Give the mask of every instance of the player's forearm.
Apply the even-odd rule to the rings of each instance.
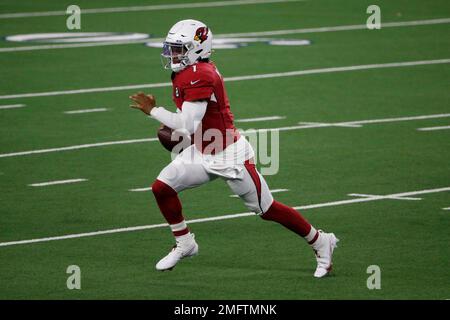
[[[206,111],[207,101],[197,101],[195,102],[184,102],[183,105],[182,112],[178,113],[174,113],[167,110],[163,107],[156,107],[151,110],[151,117],[157,120],[173,130],[183,129],[187,131],[191,134],[193,134],[197,128],[203,117]]]
[[[152,118],[154,118],[168,127],[174,129],[179,129],[181,128],[183,124],[183,120],[181,116],[180,117],[181,114],[171,112],[167,110],[163,107],[156,107],[152,109],[150,114]]]

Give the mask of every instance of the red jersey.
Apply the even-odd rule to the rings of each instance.
[[[195,133],[193,138],[198,149],[206,153],[214,153],[219,152],[234,142],[239,138],[239,133],[236,129],[233,122],[234,117],[231,111],[229,101],[225,89],[223,78],[218,71],[215,65],[211,62],[199,62],[195,64],[188,66],[180,72],[172,74],[173,92],[173,99],[178,109],[182,110],[182,105],[184,101],[206,100],[208,102],[205,114],[199,127]],[[197,135],[201,133],[202,140],[201,145],[197,141]],[[221,141],[216,141],[217,134],[221,135]],[[213,131],[206,132],[210,129],[216,129]]]

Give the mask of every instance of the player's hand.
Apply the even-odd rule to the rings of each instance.
[[[131,108],[138,109],[145,113],[145,114],[150,115],[151,110],[155,107],[156,103],[156,101],[153,95],[146,95],[142,92],[138,92],[138,93],[129,97],[134,103],[135,104],[130,105]]]

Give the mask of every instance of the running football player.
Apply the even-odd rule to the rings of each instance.
[[[192,135],[193,143],[178,154],[174,160],[163,169],[152,185],[152,190],[158,205],[176,240],[176,246],[156,264],[156,269],[162,271],[171,269],[183,258],[196,255],[199,249],[193,233],[189,230],[182,212],[182,207],[177,194],[185,189],[199,186],[218,177],[224,179],[234,193],[240,197],[248,208],[265,220],[275,221],[304,238],[314,251],[317,262],[317,267],[313,275],[320,278],[328,274],[332,266],[332,256],[338,240],[333,233],[326,233],[313,227],[305,218],[294,209],[274,200],[264,178],[257,170],[253,162],[254,152],[250,144],[235,128],[228,98],[225,90],[224,81],[213,62],[210,61],[213,33],[204,23],[194,20],[184,20],[178,22],[170,29],[163,45],[162,57],[165,61],[164,68],[172,70],[173,98],[178,111],[174,114],[163,107],[157,107],[154,96],[140,93],[130,96],[134,103],[130,107],[138,109],[171,129],[183,132],[187,135]]]

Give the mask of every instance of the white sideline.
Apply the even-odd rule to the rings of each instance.
[[[406,67],[424,65],[445,64],[450,63],[450,59],[437,59],[435,60],[425,60],[376,64],[360,65],[336,67],[313,69],[301,70],[286,72],[273,73],[241,76],[229,77],[223,78],[226,82],[251,80],[286,77],[299,76],[314,74],[342,72],[374,69],[387,68]],[[163,82],[165,83],[142,84],[97,88],[81,89],[60,91],[56,91],[32,93],[13,94],[0,96],[0,100],[20,98],[52,96],[87,93],[119,91],[137,89],[167,87],[172,86],[172,82]]]
[[[74,234],[25,240],[4,242],[0,243],[0,247],[44,242],[78,238],[117,233],[137,231],[157,228],[168,227],[167,222],[162,224],[147,225],[114,229]],[[444,188],[440,188],[423,190],[378,196],[329,202],[295,207],[293,208],[297,210],[306,210],[310,209],[334,206],[365,202],[381,200],[386,199],[386,198],[410,196],[421,194],[437,193],[440,192],[450,191],[450,187],[446,187]],[[231,219],[249,216],[255,216],[254,212],[243,212],[245,213],[240,213],[204,218],[190,220],[186,221],[188,224]]]
[[[52,185],[67,184],[80,182],[85,181],[87,181],[87,179],[82,178],[78,178],[76,179],[60,180],[56,181],[52,181],[37,183],[29,184],[29,186],[35,187],[39,187]]]
[[[10,105],[0,105],[0,110],[6,109],[21,108],[26,106],[23,104],[14,104]]]
[[[424,119],[441,118],[450,117],[450,114],[437,114],[433,115],[427,115],[407,117],[366,120],[328,124],[324,124],[304,125],[273,128],[251,129],[243,131],[239,131],[243,134],[246,134],[269,131],[283,131],[298,130],[316,128],[338,126],[338,124],[372,123],[394,122],[399,121],[424,120]],[[45,149],[25,151],[1,154],[0,153],[0,158],[12,157],[54,152],[66,151],[105,146],[126,144],[158,141],[158,138],[145,138],[141,139],[125,140],[104,142],[89,144],[77,145],[64,147]]]
[[[86,113],[99,112],[103,112],[109,110],[106,108],[96,108],[92,109],[89,109],[73,110],[63,112],[66,114],[77,114]]]
[[[236,119],[235,122],[252,122],[267,121],[285,119],[286,117],[284,116],[269,116],[265,117],[249,118],[240,119]]]
[[[294,2],[307,1],[305,0],[236,0],[232,1],[221,1],[205,2],[170,4],[157,5],[137,6],[120,7],[100,8],[85,9],[81,7],[81,14],[113,13],[125,12],[167,10],[198,8],[205,8],[229,6],[247,5],[254,4],[266,4],[275,3]],[[67,15],[66,11],[45,11],[41,12],[8,13],[0,14],[0,19],[22,18],[29,17],[58,16]]]
[[[357,30],[363,30],[368,27],[364,24],[359,25],[347,25],[326,27],[279,30],[256,32],[233,33],[227,34],[220,34],[216,35],[216,39],[234,37],[257,36],[270,36],[295,34],[312,33]],[[90,43],[56,44],[10,47],[0,48],[0,53],[5,52],[28,51],[39,50],[72,48],[120,45],[134,44],[157,41],[163,41],[163,38],[152,38],[144,40],[113,41]],[[439,19],[435,19],[395,22],[382,22],[382,28],[416,26],[440,24],[445,24],[450,23],[450,18],[441,18]]]
[[[450,125],[448,126],[439,126],[433,127],[419,128],[416,130],[421,131],[428,131],[443,130],[450,129]]]

